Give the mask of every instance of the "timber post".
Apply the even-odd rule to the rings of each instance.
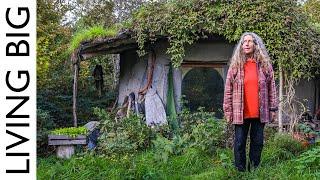
[[[80,57],[80,52],[81,51],[77,50],[72,54],[71,60],[72,59],[74,73],[73,76],[74,76],[73,80],[73,123],[74,127],[77,127],[77,93],[78,79],[79,73]]]
[[[278,118],[278,128],[279,128],[278,130],[281,134],[283,131],[283,120],[282,115],[283,117],[283,111],[282,113],[283,109],[283,73],[282,68],[279,64],[279,101]]]

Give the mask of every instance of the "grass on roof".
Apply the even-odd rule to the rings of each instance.
[[[70,52],[74,51],[75,49],[79,47],[80,43],[87,40],[91,40],[95,38],[104,37],[113,37],[117,35],[119,29],[119,25],[115,25],[108,28],[107,29],[102,26],[94,26],[87,29],[81,30],[75,33],[71,41],[70,46]]]

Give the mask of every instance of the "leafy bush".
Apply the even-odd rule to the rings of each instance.
[[[209,119],[214,118],[214,113],[212,112],[205,112],[203,107],[199,107],[197,111],[196,112],[192,112],[188,109],[187,108],[183,108],[181,112],[179,113],[178,117],[179,121],[181,124],[181,128],[182,134],[191,134],[194,127],[198,125],[199,124],[206,122]]]
[[[49,150],[48,143],[48,138],[47,138],[50,131],[50,130],[54,129],[56,125],[55,124],[53,121],[52,117],[50,116],[49,112],[41,109],[37,109],[37,154],[40,156],[45,155],[47,154]]]
[[[303,147],[300,142],[292,138],[293,137],[289,134],[276,134],[274,138],[270,145],[276,147],[283,149],[293,154],[293,155],[297,155],[303,151],[304,150]]]
[[[154,140],[152,142],[154,146],[155,152],[155,156],[154,156],[157,161],[162,161],[167,162],[168,159],[170,155],[174,154],[174,145],[173,141],[170,140],[166,138],[161,136],[156,136],[158,137]]]
[[[99,145],[98,149],[100,152],[101,153],[105,155],[110,155],[115,154],[122,155],[128,153],[132,153],[136,152],[137,148],[137,144],[131,141],[130,139],[130,135],[126,132],[119,132],[115,133],[109,133],[106,135],[100,137],[99,140]]]
[[[266,163],[275,163],[279,161],[284,160],[290,159],[301,153],[304,149],[301,143],[298,141],[292,138],[290,134],[276,134],[273,139],[270,139],[267,143],[266,149],[265,147],[262,158],[263,156],[263,161],[266,161]]]
[[[102,133],[99,138],[99,142],[98,149],[101,153],[108,155],[115,154],[123,154],[135,152],[139,150],[144,150],[150,147],[151,141],[155,136],[156,132],[167,132],[166,126],[161,127],[152,129],[152,128],[147,127],[142,116],[132,115],[132,114],[128,117],[123,118],[122,120],[116,121],[114,114],[106,112],[105,110],[98,108],[94,108],[94,113],[100,120],[101,127],[100,128]]]
[[[308,171],[308,172],[317,170],[318,168],[319,170],[320,160],[320,146],[317,146],[301,154],[298,159],[294,160],[294,162],[298,164],[295,168],[296,169],[300,172],[306,172],[307,169]],[[320,176],[320,173],[319,174]]]
[[[152,140],[153,147],[154,151],[154,157],[156,161],[158,161],[167,162],[168,158],[173,155],[179,155],[183,153],[189,146],[189,137],[187,136],[179,137],[181,136],[174,136],[172,140],[167,138],[160,135],[157,135],[155,140]]]
[[[198,148],[210,154],[214,153],[217,147],[225,144],[226,136],[225,138],[226,132],[227,127],[225,121],[222,121],[215,118],[213,113],[203,111],[203,108],[199,108],[198,111],[193,113],[186,109],[183,109],[179,115],[179,119],[181,123],[181,134],[184,136],[189,137],[189,142],[191,146]]]
[[[88,130],[84,127],[68,127],[66,128],[62,128],[56,129],[52,131],[51,130],[51,134],[56,135],[64,135],[72,137],[77,137],[79,135],[86,135],[88,134]]]
[[[209,154],[213,154],[218,146],[221,146],[225,137],[224,136],[225,125],[224,121],[220,121],[216,119],[210,118],[205,122],[197,124],[197,125],[193,130],[190,136],[194,143],[193,146],[197,147],[204,151],[208,152]]]
[[[212,155],[216,150],[220,146],[224,146],[226,125],[225,121],[220,121],[214,118],[214,113],[205,112],[203,108],[199,108],[197,112],[191,112],[187,109],[184,108],[178,116],[179,121],[181,122],[181,126],[178,134],[174,135],[173,137],[169,137],[157,136],[155,140],[152,141],[155,153],[155,159],[166,162],[169,157],[175,155],[180,155],[184,153],[187,149],[192,148],[198,149],[204,152]]]

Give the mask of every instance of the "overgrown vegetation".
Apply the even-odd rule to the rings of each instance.
[[[298,146],[299,142],[292,140],[288,140],[286,135],[286,138],[272,138],[267,142],[263,152],[262,166],[253,172],[239,173],[234,169],[233,164],[232,149],[218,148],[216,152],[211,156],[197,148],[185,148],[183,152],[169,156],[165,160],[160,157],[159,151],[150,150],[127,154],[120,156],[113,155],[109,156],[100,156],[96,154],[89,154],[77,156],[69,160],[60,160],[52,157],[45,159],[40,159],[39,161],[37,174],[39,179],[112,179],[120,177],[126,179],[189,179],[257,179],[316,179],[320,177],[319,170],[319,145],[308,150],[299,149],[291,150]],[[284,144],[288,144],[284,147],[273,146],[276,144]],[[298,154],[287,156],[283,155],[290,154],[293,150]],[[162,148],[167,146],[161,146]]]
[[[95,113],[101,121],[101,134],[99,143],[98,152],[99,152],[105,155],[118,154],[126,154],[143,150],[153,147],[158,152],[162,159],[166,159],[171,155],[176,155],[182,153],[186,147],[197,148],[210,155],[214,153],[218,147],[224,147],[224,141],[226,125],[224,121],[220,121],[214,118],[214,114],[201,111],[192,113],[185,109],[178,117],[182,127],[179,128],[179,132],[173,133],[174,131],[170,126],[166,125],[159,127],[150,128],[146,126],[144,118],[142,116],[132,115],[117,121],[113,114],[108,113],[104,110],[95,107]]]
[[[53,120],[54,119],[50,116],[49,112],[41,109],[38,109],[37,112],[37,154],[40,154],[45,155],[50,154],[51,151],[49,150],[48,141],[48,135],[52,129],[53,129],[57,126],[56,125]]]
[[[180,127],[178,133],[173,134],[169,126],[164,126],[156,128],[150,128],[145,125],[144,119],[140,116],[132,115],[121,120],[115,119],[115,115],[100,108],[95,108],[94,113],[100,121],[100,127],[101,133],[98,146],[94,151],[88,152],[84,152],[75,156],[69,160],[62,160],[51,157],[42,159],[40,157],[37,171],[39,179],[111,179],[117,178],[150,179],[245,179],[249,178],[260,179],[285,179],[306,178],[308,179],[319,178],[319,144],[307,149],[298,141],[293,139],[290,135],[284,134],[275,134],[268,126],[266,129],[267,140],[262,155],[262,160],[261,167],[250,173],[238,173],[235,169],[233,163],[233,153],[231,148],[227,146],[228,136],[232,135],[232,130],[227,127],[224,121],[215,119],[213,113],[204,112],[202,107],[196,113],[185,109],[178,115]]]
[[[144,4],[141,8],[134,13],[131,24],[127,28],[133,31],[140,49],[139,54],[141,55],[146,54],[144,50],[147,45],[157,40],[157,37],[162,36],[168,37],[170,45],[166,52],[170,55],[174,66],[179,67],[185,54],[185,47],[194,43],[201,38],[206,38],[210,34],[216,34],[224,37],[231,42],[236,42],[240,37],[242,33],[249,31],[254,32],[260,35],[264,41],[275,66],[276,67],[282,67],[288,77],[292,77],[296,80],[302,78],[310,78],[319,73],[320,45],[319,39],[320,33],[313,22],[317,17],[315,14],[316,10],[312,9],[310,4],[317,4],[314,2],[308,2],[305,6],[301,6],[297,0],[284,0],[266,1],[262,0],[254,1],[222,1],[177,0],[165,2],[152,2]],[[100,34],[104,37],[104,32]]]
[[[174,66],[178,67],[182,61],[185,53],[184,48],[201,38],[205,38],[209,34],[217,34],[221,35],[231,42],[236,42],[244,32],[249,31],[254,32],[260,35],[264,41],[274,63],[282,67],[286,72],[289,77],[299,78],[306,77],[311,77],[319,73],[320,59],[319,52],[320,46],[319,39],[319,33],[309,23],[307,16],[295,0],[284,0],[266,1],[262,0],[254,1],[202,1],[194,0],[182,1],[178,0],[167,3],[156,3],[147,4],[136,13],[133,19],[133,29],[135,30],[137,41],[141,50],[145,47],[147,40],[155,41],[157,35],[168,36],[170,46],[167,51],[171,56]]]
[[[107,155],[118,154],[120,155],[132,153],[147,148],[150,144],[151,129],[146,126],[141,117],[134,115],[129,116],[131,117],[126,118],[116,121],[114,114],[107,113],[104,109],[95,108],[94,112],[98,117],[100,119],[101,131],[102,132],[99,138],[99,145],[98,149],[101,154]]]

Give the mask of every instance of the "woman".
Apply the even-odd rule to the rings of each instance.
[[[246,146],[247,136],[250,128],[250,133],[249,170],[251,164],[254,168],[259,167],[263,145],[263,138],[264,124],[274,120],[278,107],[273,69],[268,54],[261,38],[254,33],[247,32],[242,35],[239,42],[235,48],[231,59],[231,63],[228,72],[225,87],[223,108],[225,117],[228,123],[234,124],[235,129],[234,148],[235,166],[240,171],[246,171]]]

